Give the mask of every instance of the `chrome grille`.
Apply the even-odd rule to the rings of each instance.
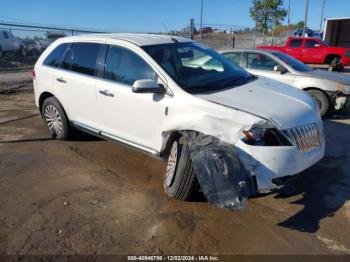
[[[313,123],[307,125],[301,126],[294,128],[288,129],[283,131],[284,133],[289,139],[292,143],[298,147],[298,149],[304,153],[307,153],[312,151],[316,149],[322,144],[324,143],[324,138],[322,125],[320,124]]]

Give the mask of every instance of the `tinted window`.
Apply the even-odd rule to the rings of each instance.
[[[226,53],[222,55],[224,55],[224,56],[234,63],[238,65],[240,64],[242,53]]]
[[[278,63],[269,57],[261,54],[255,53],[248,53],[247,60],[249,61],[247,62],[248,68],[264,70],[270,70],[270,71],[274,70],[274,66],[278,65]]]
[[[97,59],[99,55],[103,50],[103,45],[95,43],[77,43],[72,45],[63,62],[62,68],[87,75],[94,76],[97,71],[96,67],[97,63]]]
[[[156,75],[152,68],[146,63],[143,59],[133,52],[127,49],[120,47],[114,46],[110,46],[107,52],[106,60],[105,65],[105,73],[104,77],[107,79],[123,83],[128,85],[132,85],[137,80],[145,79],[149,79],[156,80]]]
[[[290,45],[290,47],[301,47],[302,43],[302,39],[293,39],[295,40],[291,40]]]
[[[46,65],[57,67],[59,67],[60,64],[63,58],[63,56],[69,44],[61,44],[52,51],[44,61],[43,64]]]
[[[316,46],[314,45],[319,45],[319,42],[318,42],[314,40],[307,40],[305,46],[305,47],[309,48],[313,48]]]

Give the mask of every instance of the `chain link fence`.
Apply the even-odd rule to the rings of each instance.
[[[41,54],[52,42],[61,37],[91,33],[102,33],[92,30],[49,27],[38,25],[15,24],[4,22],[0,22],[0,94],[10,94],[31,84],[31,71],[38,58]]]

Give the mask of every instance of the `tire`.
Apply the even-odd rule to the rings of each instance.
[[[330,113],[330,101],[328,97],[321,91],[312,89],[307,91],[311,97],[312,96],[315,99],[319,107],[321,117],[323,117]]]
[[[59,140],[67,140],[71,136],[72,130],[69,120],[62,106],[59,102],[55,97],[50,97],[46,99],[43,102],[41,114],[49,130],[52,137]]]
[[[175,140],[173,143],[169,154],[167,168],[164,178],[164,189],[167,195],[172,198],[180,200],[189,200],[194,189],[196,184],[196,177],[192,162],[188,145],[180,140]]]
[[[329,69],[327,70],[332,71],[340,71],[342,67],[342,64],[340,58],[336,57],[332,58],[329,62]]]

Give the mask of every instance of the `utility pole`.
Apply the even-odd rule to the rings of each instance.
[[[203,22],[203,4],[204,0],[201,0],[201,8],[200,23],[200,37],[202,41],[202,36]]]
[[[287,37],[289,33],[290,19],[290,14],[291,6],[291,2],[290,1],[292,0],[289,0],[288,5],[288,16],[287,20],[288,18],[287,24],[288,22],[287,27]]]
[[[322,25],[324,17],[324,12],[325,4],[325,0],[323,0],[322,7],[321,16],[319,29],[321,32],[322,28]]]
[[[192,17],[190,20],[190,36],[193,41],[194,35],[194,20]]]
[[[307,26],[308,12],[309,4],[309,0],[305,0],[305,11],[304,24],[303,33],[303,37],[305,37],[306,28]]]

